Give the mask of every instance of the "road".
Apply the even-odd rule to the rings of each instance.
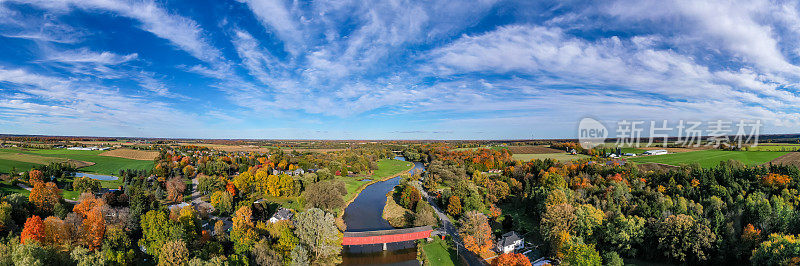
[[[485,260],[484,260],[477,255],[465,248],[456,228],[448,216],[443,213],[439,208],[433,198],[429,197],[428,193],[420,187],[420,182],[418,181],[412,183],[421,193],[426,200],[433,208],[436,214],[442,223],[442,226],[446,233],[451,236],[456,244],[458,252],[461,258],[463,258],[469,266],[481,266],[488,265]]]

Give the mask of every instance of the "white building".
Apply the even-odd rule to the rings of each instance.
[[[524,238],[518,235],[515,231],[511,231],[502,235],[496,244],[496,248],[498,252],[507,253],[524,248]]]
[[[280,207],[269,219],[269,223],[274,223],[280,221],[292,219],[293,213],[288,209]]]
[[[663,150],[649,150],[644,152],[643,154],[646,155],[663,155],[669,153],[667,152],[669,151],[661,149]]]

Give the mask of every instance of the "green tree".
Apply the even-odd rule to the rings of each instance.
[[[211,203],[213,207],[214,207],[218,214],[223,215],[231,213],[233,210],[233,200],[232,195],[228,192],[223,190],[219,190],[214,192],[211,196]]]
[[[672,215],[656,222],[653,229],[658,245],[657,247],[662,253],[666,257],[679,262],[702,261],[707,260],[707,251],[715,240],[715,236],[708,227],[701,223],[696,222],[691,216],[681,214],[677,215]]]
[[[233,223],[230,235],[231,239],[234,243],[234,249],[237,254],[245,254],[250,251],[251,247],[255,244],[258,239],[258,234],[255,229],[255,226],[252,220],[252,209],[248,206],[243,206],[237,210],[232,219]]]
[[[160,256],[159,252],[165,243],[179,239],[182,234],[181,231],[181,227],[173,221],[169,219],[164,211],[152,210],[143,215],[141,219],[142,237],[139,241],[139,246],[144,246],[147,254],[154,256]]]
[[[751,261],[752,265],[794,265],[798,263],[795,259],[800,258],[800,242],[797,236],[793,235],[771,234],[768,239],[759,245],[752,253]]]
[[[106,258],[99,251],[95,252],[91,251],[84,247],[78,246],[70,253],[70,257],[74,260],[77,266],[89,266],[106,265]]]
[[[296,228],[295,232],[301,245],[308,250],[314,263],[327,264],[335,264],[341,261],[340,255],[342,247],[342,234],[335,225],[335,220],[332,214],[328,213],[316,208],[312,208],[304,212],[299,213],[293,219]]]
[[[339,181],[330,180],[328,181],[323,181],[310,185],[306,191],[304,196],[308,205],[314,208],[321,208],[330,211],[342,208],[344,204],[343,196],[347,194],[347,191],[343,181]]]
[[[605,220],[602,226],[600,226],[598,236],[605,250],[611,250],[629,257],[635,257],[638,252],[638,248],[643,241],[644,237],[645,220],[637,216],[626,216],[618,211],[616,214]]]
[[[564,248],[564,252],[563,263],[567,265],[585,266],[600,265],[602,264],[602,260],[599,254],[595,249],[594,245],[589,244],[585,244],[580,238],[573,237],[570,241],[567,242]]]

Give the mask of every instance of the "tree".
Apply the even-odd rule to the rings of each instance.
[[[574,238],[567,242],[564,249],[564,254],[563,263],[567,265],[584,265],[588,266],[595,265],[602,265],[602,260],[598,252],[595,250],[594,245],[590,245],[584,244],[580,238]]]
[[[82,193],[87,192],[92,193],[96,193],[100,190],[101,186],[100,181],[85,176],[74,179],[72,186],[74,191],[78,191]]]
[[[21,244],[28,244],[34,242],[42,243],[45,239],[44,224],[42,220],[39,216],[34,215],[25,222],[23,230],[21,234]]]
[[[796,258],[800,257],[800,241],[797,236],[793,235],[771,234],[768,238],[768,240],[760,244],[757,249],[753,250],[751,260],[752,265],[796,265],[797,261]]]
[[[52,216],[46,218],[43,222],[44,228],[44,237],[43,244],[47,244],[53,246],[65,246],[69,244],[70,238],[69,232],[67,226],[65,222],[59,218]]]
[[[435,213],[433,208],[426,202],[422,202],[417,204],[415,212],[414,221],[414,226],[437,225],[438,219]]]
[[[400,193],[400,203],[404,208],[412,210],[416,208],[417,203],[421,200],[421,194],[414,186],[406,184],[402,186]]]
[[[653,227],[653,231],[658,243],[657,247],[665,257],[681,262],[696,261],[703,261],[707,259],[707,252],[706,250],[710,248],[716,237],[705,224],[697,223],[691,216],[681,214],[677,215],[672,215],[662,220],[656,221]]]
[[[644,240],[644,234],[645,220],[637,216],[631,216],[627,217],[623,214],[618,212],[604,221],[603,225],[599,228],[598,236],[602,247],[630,257],[635,257],[638,252],[638,248]]]
[[[29,196],[29,201],[34,204],[37,209],[42,213],[51,213],[53,209],[53,206],[61,200],[61,196],[60,191],[57,187],[55,183],[51,182],[44,183],[43,181],[34,183]]]
[[[237,210],[232,219],[233,225],[230,236],[234,243],[234,250],[239,254],[244,254],[250,251],[250,249],[258,239],[258,234],[255,229],[255,226],[252,220],[252,209],[248,206],[243,206]]]
[[[449,202],[447,208],[447,213],[453,216],[457,216],[461,214],[462,210],[461,205],[461,201],[459,197],[457,196],[451,196],[448,201]]]
[[[477,254],[481,254],[488,251],[492,247],[493,243],[492,231],[488,223],[488,218],[483,214],[476,211],[472,211],[465,213],[460,222],[461,226],[459,229],[459,233],[462,238],[467,249]]]
[[[106,261],[105,257],[99,252],[93,252],[85,248],[81,247],[77,247],[70,253],[70,257],[75,261],[78,266],[88,266],[105,265]]]
[[[323,181],[310,185],[305,194],[306,201],[309,206],[313,208],[320,208],[331,211],[333,210],[342,208],[344,204],[343,196],[347,194],[347,191],[345,187],[344,182],[340,181],[328,180],[330,181]]]
[[[211,196],[211,204],[219,214],[223,215],[231,213],[233,208],[233,201],[232,196],[229,192],[225,191],[215,191]]]
[[[141,217],[142,238],[139,241],[138,245],[145,247],[146,253],[155,256],[159,256],[163,245],[168,242],[179,239],[181,234],[181,229],[175,222],[169,219],[164,211],[151,210]]]
[[[186,185],[182,179],[178,177],[174,177],[166,182],[167,194],[167,200],[171,202],[181,202],[183,198],[183,194],[186,188]]]
[[[28,176],[29,178],[28,180],[30,184],[32,184],[41,182],[45,181],[43,179],[43,172],[39,170],[32,170],[28,172]]]
[[[186,176],[188,178],[192,178],[196,172],[195,168],[191,165],[186,165],[183,169],[182,171],[185,177]]]
[[[517,253],[505,253],[507,254],[502,254],[496,258],[492,262],[491,266],[530,266],[531,264],[529,260],[525,255]]]
[[[253,265],[275,266],[279,265],[283,265],[283,260],[282,256],[271,249],[269,241],[262,239],[255,244],[251,253],[251,260]]]
[[[188,263],[190,257],[189,252],[184,241],[180,239],[176,240],[170,241],[164,244],[159,254],[158,261],[158,266],[180,266],[184,265]]]
[[[13,218],[14,212],[13,206],[7,202],[2,202],[0,205],[0,230],[5,231],[10,231],[15,229],[17,225],[15,223]]]
[[[295,231],[301,246],[311,253],[312,261],[319,264],[335,264],[341,261],[340,255],[342,247],[342,234],[336,226],[334,216],[315,207],[304,212],[298,213],[293,219],[296,228]],[[293,254],[293,260],[295,259]]]
[[[542,216],[540,224],[540,231],[544,238],[550,245],[551,250],[557,255],[562,251],[562,246],[568,238],[565,239],[565,234],[569,235],[573,228],[576,219],[574,208],[572,205],[565,203],[554,205],[548,205],[545,212]]]

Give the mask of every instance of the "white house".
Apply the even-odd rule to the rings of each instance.
[[[292,219],[293,213],[288,209],[280,207],[269,219],[270,224],[271,223],[275,223],[279,221]]]
[[[646,155],[661,155],[666,154],[669,152],[666,150],[660,149],[662,150],[649,150],[644,152],[643,154]]]
[[[514,231],[512,231],[502,235],[499,239],[496,245],[497,252],[507,253],[524,248],[524,239]]]

